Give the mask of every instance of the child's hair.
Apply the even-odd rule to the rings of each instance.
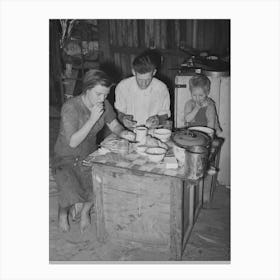
[[[209,79],[209,78],[204,75],[200,74],[195,74],[189,81],[189,83],[190,91],[194,90],[192,89],[198,87],[203,89],[205,93],[209,93],[210,91],[210,87],[211,83]]]
[[[150,73],[148,72],[153,72],[156,68],[156,66],[154,62],[150,57],[148,54],[144,53],[139,55],[133,60],[132,66],[135,72],[141,74]]]
[[[87,72],[86,73],[83,80],[83,93],[85,93],[87,89],[90,89],[96,86],[97,85],[101,85],[107,87],[109,87],[113,85],[112,81],[108,75],[104,72],[100,70],[92,69]]]

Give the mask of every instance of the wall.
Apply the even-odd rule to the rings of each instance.
[[[54,20],[50,20],[49,23],[49,79],[49,103],[50,105],[54,105],[59,107],[62,105],[63,101],[61,94],[61,85],[60,78],[62,70],[62,65],[61,61],[59,41],[60,37],[58,25],[58,21]]]
[[[132,20],[128,19],[124,20],[90,20],[77,20],[81,28],[76,30],[81,39],[90,41],[98,39],[99,43],[99,60],[113,77],[117,82],[123,78],[131,75],[131,63],[135,56],[147,48],[157,48],[164,58],[159,73],[159,78],[165,82],[169,88],[172,97],[174,90],[174,83],[178,68],[183,61],[189,56],[179,48],[182,47],[186,49],[200,51],[207,50],[212,54],[223,54],[230,50],[230,20],[224,20],[143,20]],[[60,33],[59,29],[60,25],[59,20],[50,20],[50,104],[60,104],[62,99],[59,86],[59,82],[62,69],[61,61],[63,60],[59,46]],[[97,26],[96,31],[99,35],[93,39],[90,31],[92,26]]]
[[[98,23],[100,34],[100,49],[103,53],[102,60],[111,62],[115,64],[117,70],[121,72],[122,78],[131,75],[131,63],[134,57],[142,51],[148,48],[157,48],[165,58],[161,67],[161,74],[171,81],[173,86],[176,74],[176,70],[188,55],[179,49],[182,47],[199,51],[207,50],[212,54],[223,55],[230,49],[230,24],[229,20],[158,20],[99,20]]]

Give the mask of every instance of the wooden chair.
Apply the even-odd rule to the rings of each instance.
[[[201,182],[202,185],[203,183],[203,207],[206,208],[210,207],[211,202],[213,198],[213,195],[217,185],[218,180],[217,179],[218,175],[220,158],[221,148],[224,142],[223,138],[216,137],[213,141],[211,150],[209,158],[210,166],[214,167],[216,170],[215,174],[210,175],[207,172],[204,178]]]

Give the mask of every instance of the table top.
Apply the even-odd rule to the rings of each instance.
[[[181,179],[186,180],[185,172],[184,167],[179,167],[176,169],[167,169],[165,162],[156,163],[152,162],[146,157],[141,155],[134,152],[127,154],[123,155],[115,153],[110,152],[104,155],[100,154],[98,150],[97,150],[86,158],[83,162],[83,164],[88,166],[101,165],[115,167],[132,170],[134,171],[145,172],[154,174],[161,175],[176,177]]]
[[[103,154],[102,149],[98,149],[87,157],[83,162],[83,165],[90,166],[99,165],[104,166],[115,167],[133,171],[168,176],[175,177],[184,180],[193,181],[187,179],[185,174],[185,170],[184,166],[174,169],[170,169],[166,168],[166,163],[163,162],[157,163],[149,161],[148,157],[139,154],[134,150],[127,154],[122,154],[110,152]],[[218,138],[212,143],[216,143],[215,144],[214,148],[216,151],[220,149],[223,142],[223,138]],[[169,140],[169,149],[167,153],[169,156],[173,156],[172,144]],[[112,137],[112,135],[107,137],[107,138]]]

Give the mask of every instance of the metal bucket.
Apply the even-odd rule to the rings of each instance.
[[[185,170],[187,178],[188,179],[192,180],[196,180],[202,178],[207,168],[208,160],[208,150],[206,147],[202,146],[191,146],[186,149],[185,154]]]

